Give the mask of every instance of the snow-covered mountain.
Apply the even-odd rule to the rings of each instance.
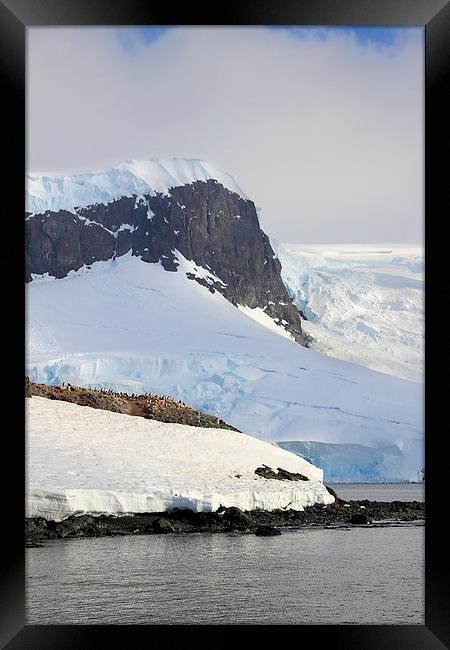
[[[68,382],[77,385],[112,387],[130,392],[150,392],[170,395],[196,408],[217,415],[241,430],[270,441],[293,440],[357,443],[384,450],[378,463],[370,469],[369,480],[416,480],[423,465],[422,393],[420,385],[373,371],[358,365],[326,357],[302,346],[263,324],[264,312],[256,310],[261,322],[255,321],[251,313],[236,308],[218,292],[212,293],[205,287],[188,278],[190,263],[179,254],[180,269],[169,274],[160,263],[148,264],[129,253],[114,260],[99,262],[61,279],[38,278],[27,285],[27,373],[34,381],[57,384]],[[267,317],[267,324],[274,326],[273,321]]]
[[[26,280],[45,274],[60,278],[100,260],[104,261],[121,257],[129,252],[149,263],[161,262],[166,271],[175,272],[180,264],[181,256],[190,262],[189,277],[212,291],[219,291],[233,304],[264,311],[263,317],[277,325],[299,342],[304,343],[300,317],[287,292],[281,278],[281,267],[267,236],[261,229],[253,202],[244,196],[232,177],[200,161],[175,160],[131,162],[107,171],[66,177],[31,176],[27,178],[26,259]]]
[[[331,356],[358,363],[373,369],[417,382],[423,382],[424,328],[424,269],[423,248],[412,245],[311,245],[277,244],[271,241],[282,264],[282,278],[294,302],[308,320],[303,329],[314,338],[309,347]]]
[[[355,475],[364,474],[368,481],[421,479],[423,467],[423,402],[421,385],[323,355],[298,344],[305,342],[298,311],[283,284],[281,266],[265,233],[260,228],[254,204],[223,177],[194,179],[200,173],[195,165],[177,160],[174,167],[191,170],[184,176],[173,168],[169,180],[145,176],[146,188],[117,183],[117,192],[128,192],[116,197],[116,169],[96,176],[108,179],[93,185],[110,188],[102,199],[108,202],[91,204],[91,190],[73,199],[76,183],[92,185],[90,175],[59,179],[65,210],[57,210],[55,185],[48,190],[45,179],[33,177],[27,201],[27,373],[34,382],[102,386],[132,392],[150,392],[170,395],[198,409],[214,414],[241,430],[268,441],[310,441],[331,444],[326,467],[332,468],[336,443],[346,444],[351,456],[356,444],[369,449],[367,454],[354,453]],[[220,174],[201,164],[202,175]],[[50,204],[54,209],[37,213]],[[44,202],[33,204],[33,196]],[[371,449],[377,450],[375,462]],[[167,185],[187,181],[180,186]]]
[[[26,398],[28,455],[27,464],[26,516],[58,521],[76,512],[80,514],[161,512],[176,507],[187,507],[195,511],[213,511],[221,505],[226,507],[235,506],[245,510],[260,508],[268,510],[289,506],[297,510],[316,503],[333,503],[334,499],[322,483],[322,471],[295,455],[239,432],[159,422],[142,418],[39,397]],[[309,480],[296,481],[267,479],[255,474],[255,470],[265,464],[275,469],[279,467],[293,473],[300,473]]]

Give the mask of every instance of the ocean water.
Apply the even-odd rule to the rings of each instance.
[[[362,500],[366,499],[376,501],[383,501],[387,502],[394,501],[414,501],[425,502],[425,483],[409,484],[330,484],[330,485],[340,497],[346,500]]]
[[[286,530],[278,537],[258,537],[252,534],[202,534],[162,535],[56,540],[26,550],[26,624],[411,624],[424,624],[424,526],[416,521],[398,524],[364,526],[316,527]],[[372,489],[380,493],[390,486],[363,486]]]

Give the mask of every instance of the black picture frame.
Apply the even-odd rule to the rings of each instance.
[[[439,441],[446,433],[445,420],[440,421],[440,408],[446,404],[443,385],[431,381],[431,359],[441,357],[447,338],[443,322],[439,331],[439,313],[431,312],[433,304],[440,305],[438,282],[444,276],[445,240],[431,237],[444,210],[448,163],[442,163],[446,155],[445,121],[447,117],[450,56],[450,7],[447,0],[273,0],[229,2],[217,5],[203,3],[172,5],[141,0],[24,0],[0,0],[0,68],[2,79],[3,140],[6,165],[2,198],[3,218],[7,225],[1,257],[4,272],[3,341],[13,353],[13,359],[3,377],[4,408],[13,410],[13,424],[4,429],[6,455],[3,462],[13,470],[13,480],[4,483],[10,511],[4,512],[2,542],[6,544],[1,571],[1,598],[0,645],[11,650],[60,648],[64,650],[105,646],[110,639],[120,647],[145,641],[146,646],[154,640],[154,626],[29,626],[24,624],[25,584],[23,516],[25,476],[24,466],[25,448],[22,391],[24,370],[16,351],[24,350],[24,300],[13,310],[9,296],[23,296],[19,240],[23,242],[22,216],[17,207],[24,198],[25,142],[25,60],[26,28],[34,26],[113,25],[319,25],[421,26],[425,28],[425,216],[426,288],[426,360],[427,377],[425,393],[426,433],[426,491],[427,513],[425,564],[426,568],[425,625],[329,625],[278,626],[276,635],[290,632],[314,635],[314,645],[321,647],[328,643],[335,649],[357,649],[436,650],[450,646],[450,584],[446,559],[448,542],[445,533],[446,458]],[[210,641],[254,640],[255,626],[232,626],[212,626]],[[184,635],[191,627],[173,626]],[[12,336],[17,337],[17,347],[10,343]]]

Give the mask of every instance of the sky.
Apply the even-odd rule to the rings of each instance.
[[[66,173],[104,169],[130,159],[178,157],[201,158],[232,174],[245,193],[255,202],[264,231],[282,243],[419,243],[423,241],[424,170],[424,45],[422,28],[324,28],[290,27],[72,28],[40,28],[27,29],[27,172]]]

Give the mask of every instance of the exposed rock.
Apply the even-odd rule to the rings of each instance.
[[[335,501],[333,505],[336,507],[341,507],[347,503],[346,501],[340,498],[332,488],[326,485],[325,486],[325,487],[330,494],[335,498]]]
[[[309,479],[305,476],[300,473],[296,473],[290,472],[281,468],[277,468],[277,472],[276,472],[266,465],[261,466],[263,467],[259,467],[255,470],[255,474],[267,479],[287,480],[294,481],[308,481]]]
[[[364,513],[356,513],[351,516],[350,521],[351,524],[355,524],[359,525],[368,524],[372,522],[371,518],[370,518]]]
[[[47,539],[51,538],[49,532],[48,522],[43,518],[40,517],[36,518],[25,518],[25,534],[26,540],[31,543],[35,540],[40,539]]]
[[[329,493],[336,499],[338,498],[338,497],[335,491],[330,487],[326,485],[324,485],[324,486]]]
[[[276,472],[269,467],[265,465],[261,466],[263,467],[258,467],[255,471],[255,473],[263,478],[268,479],[277,479],[279,478]]]
[[[260,536],[273,536],[282,535],[281,531],[274,527],[267,525],[260,525],[256,527],[255,531],[255,535]]]
[[[277,468],[278,472],[278,477],[280,480],[301,481],[309,481],[308,477],[305,476],[300,473],[298,473],[290,472],[281,468]]]
[[[250,516],[245,513],[236,507],[231,507],[226,509],[223,516],[223,521],[226,522],[228,528],[234,530],[247,530],[253,528],[253,522]]]
[[[171,533],[175,532],[175,530],[171,523],[167,519],[163,518],[158,518],[153,521],[152,528],[155,533]]]
[[[138,416],[158,421],[185,424],[198,427],[219,428],[239,431],[215,416],[209,415],[194,409],[167,396],[159,396],[150,394],[140,395],[132,395],[101,389],[89,389],[71,385],[55,386],[49,386],[42,384],[36,384],[25,377],[25,397],[37,396],[46,398],[71,402],[83,406]]]
[[[213,179],[171,188],[170,195],[145,196],[138,201],[136,196],[120,198],[109,203],[74,209],[76,214],[62,210],[27,216],[26,223],[26,280],[30,281],[33,274],[48,274],[57,278],[65,277],[71,270],[75,271],[96,261],[112,260],[129,252],[149,263],[160,262],[167,271],[176,271],[179,265],[176,251],[215,275],[220,281],[213,278],[206,280],[190,273],[190,278],[208,287],[212,292],[219,291],[233,304],[262,308],[268,316],[281,322],[299,343],[306,345],[306,338],[302,330],[299,312],[293,304],[281,279],[281,264],[274,253],[267,235],[261,230],[254,203],[230,191]]]
[[[233,507],[217,512],[194,512],[187,508],[178,508],[168,512],[116,516],[110,515],[102,515],[95,517],[86,515],[78,516],[73,515],[60,522],[47,521],[42,518],[25,519],[25,539],[27,544],[33,544],[40,541],[66,537],[72,538],[77,537],[123,535],[132,534],[155,534],[155,520],[161,519],[161,525],[167,532],[182,533],[201,532],[218,533],[232,530],[255,531],[257,527],[324,526],[332,524],[347,524],[352,522],[353,517],[358,516],[353,521],[360,524],[370,523],[374,520],[416,521],[425,519],[425,504],[418,502],[373,502],[365,501],[350,501],[345,508],[324,507],[321,503],[308,507],[302,511],[277,509],[272,511],[256,510],[245,512]],[[361,505],[365,506],[363,515],[367,520],[361,518]],[[166,524],[172,526],[172,532]]]
[[[179,508],[176,507],[169,511],[167,516],[177,521],[184,521],[191,522],[195,521],[196,515],[198,514],[189,508],[185,507]]]

